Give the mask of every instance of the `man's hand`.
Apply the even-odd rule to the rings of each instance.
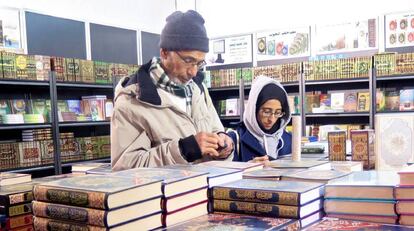
[[[195,135],[195,138],[201,151],[201,153],[204,157],[204,155],[208,155],[212,157],[219,157],[220,155],[218,151],[217,150],[219,147],[220,138],[217,134],[213,133],[204,132],[200,132]]]
[[[264,167],[268,167],[270,164],[269,157],[266,155],[259,157],[255,157],[255,158],[249,161],[250,162],[256,163],[260,163],[264,165]]]
[[[218,151],[219,155],[218,158],[226,158],[230,155],[232,151],[234,146],[233,141],[229,136],[223,133],[219,133],[218,135],[220,139],[218,145],[219,143]]]

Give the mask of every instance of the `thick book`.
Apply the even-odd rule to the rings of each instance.
[[[400,215],[399,222],[399,224],[404,225],[414,226],[414,215]],[[413,229],[414,231],[414,228]]]
[[[208,194],[207,189],[209,188],[205,187],[203,188],[194,190],[178,195],[167,198],[162,198],[161,203],[161,208],[164,212],[168,213],[176,211],[181,209],[207,200],[207,196]]]
[[[345,198],[383,200],[394,200],[394,188],[398,183],[398,177],[397,173],[390,171],[363,171],[359,172],[353,172],[349,175],[343,177],[332,181],[328,183],[325,187],[325,198]]]
[[[407,231],[414,230],[414,228],[405,227],[394,225],[388,225],[376,223],[350,220],[334,218],[325,218],[319,222],[312,225],[305,229],[305,231],[316,231],[314,230],[323,231],[336,231],[340,230],[357,231],[370,231],[376,230],[399,231]]]
[[[280,218],[273,218],[253,216],[237,214],[225,213],[215,213],[198,217],[176,225],[175,226],[167,227],[166,230],[171,231],[182,231],[205,230],[233,230],[254,231],[269,230],[267,231],[276,230],[300,230],[300,225],[297,220]]]
[[[160,197],[143,201],[116,209],[110,210],[104,210],[57,204],[38,201],[33,201],[33,215],[53,219],[64,220],[83,224],[99,226],[108,228],[128,222],[160,211]]]
[[[99,167],[104,167],[110,165],[108,166],[112,165],[109,163],[95,162],[91,161],[89,162],[84,162],[72,164],[71,169],[72,172],[75,173],[86,173],[86,171]]]
[[[414,121],[413,119],[414,113],[387,113],[383,114],[375,114],[375,144],[376,166],[376,170],[390,170],[399,171],[409,163],[414,161]]]
[[[1,172],[0,175],[0,186],[4,186],[29,182],[31,181],[31,175],[29,174],[18,173],[8,172]]]
[[[34,187],[34,196],[36,200],[85,207],[109,210],[152,198],[161,196],[161,181],[139,177],[131,178],[125,178],[113,176],[86,175],[83,176],[67,178],[40,184]]]
[[[241,201],[219,200],[213,199],[212,206],[214,212],[226,212],[247,214],[251,214],[263,216],[299,219],[307,216],[323,208],[323,199],[320,198],[301,206],[295,206],[275,204],[262,203]]]
[[[209,201],[205,200],[188,206],[175,211],[169,212],[163,212],[162,217],[162,222],[163,226],[167,227],[173,225],[201,216],[208,214],[207,206]]]
[[[264,168],[262,169],[243,173],[243,179],[250,179],[269,180],[280,180],[281,176],[295,173],[300,172],[305,170],[303,169],[280,169],[268,168]]]
[[[299,161],[285,160],[284,160],[272,160],[274,161],[270,161],[270,163],[269,167],[276,168],[283,168],[302,169],[313,169],[326,170],[330,170],[331,168],[331,164],[327,161],[306,160]]]
[[[31,225],[27,225],[27,226],[20,227],[13,229],[7,230],[10,231],[34,231],[34,228],[32,224]]]
[[[397,214],[406,215],[414,215],[414,199],[410,201],[403,200],[397,201],[396,208],[396,210]]]
[[[414,185],[407,186],[397,185],[394,190],[394,195],[396,200],[414,200]]]
[[[33,200],[33,194],[32,190],[35,183],[33,182],[30,182],[26,183],[19,184],[4,186],[0,187],[0,205],[3,206],[8,206],[17,204],[21,203],[30,202]]]
[[[146,178],[154,180],[162,180],[162,192],[165,197],[169,197],[193,190],[208,186],[207,179],[207,173],[196,172],[184,170],[169,169],[161,168],[136,168],[132,169],[126,170],[113,173],[114,176],[118,176],[130,178]]]
[[[345,161],[346,159],[346,131],[332,131],[328,132],[328,146],[329,160],[332,161]]]
[[[260,163],[243,162],[227,161],[206,161],[208,162],[204,162],[200,163],[200,165],[218,167],[227,168],[231,169],[235,169],[240,170],[244,172],[252,171],[260,169],[264,168],[262,167],[264,166]]]
[[[8,217],[12,217],[30,213],[32,213],[32,205],[29,201],[29,203],[21,204],[10,206],[0,206],[0,214],[4,214]]]
[[[283,175],[281,179],[281,180],[292,181],[313,182],[323,183],[327,183],[330,181],[350,174],[350,172],[345,172],[333,170],[306,170],[301,172]]]
[[[334,170],[346,172],[361,171],[363,171],[363,165],[361,161],[330,161],[332,169]]]
[[[363,161],[364,165],[364,169],[373,169],[375,166],[375,154],[374,150],[375,132],[373,129],[367,129],[363,130],[351,130],[350,134],[352,159],[354,161]]]
[[[1,222],[1,227],[2,227],[8,230],[11,229],[15,229],[24,226],[33,224],[33,216],[30,212],[30,214],[27,214],[13,217],[5,218],[7,219],[3,222]]]
[[[93,61],[89,60],[80,60],[80,71],[81,81],[85,83],[95,83],[94,69],[94,65]]]
[[[252,179],[243,179],[238,181],[232,182],[214,187],[212,191],[212,195],[213,199],[228,200],[246,201],[255,202],[270,203],[286,205],[300,206],[323,196],[323,184],[308,182],[267,181]]]
[[[365,215],[396,216],[395,208],[396,200],[374,200],[352,199],[335,199],[325,198],[324,209],[326,213],[356,214]]]
[[[140,230],[153,230],[161,227],[161,211],[141,218],[110,228],[83,224],[79,223],[71,222],[64,220],[51,219],[47,218],[39,217],[34,217],[34,227],[36,231],[50,231],[54,230],[58,231],[62,230],[73,231],[123,231],[136,230],[138,226]]]
[[[203,172],[208,173],[207,177],[209,188],[211,188],[214,186],[225,183],[242,179],[242,170],[224,168],[218,167],[209,166],[197,165],[193,165],[179,164],[177,165],[170,165],[164,166],[164,168],[177,169],[198,172]]]
[[[400,171],[398,172],[400,181],[399,184],[401,186],[413,186],[414,188],[414,165],[410,165],[410,166],[405,167]],[[414,196],[413,197],[414,199]]]
[[[98,167],[93,168],[86,171],[86,174],[104,175],[107,175],[112,173],[112,168],[111,164],[108,164]]]
[[[352,214],[350,214],[330,213],[326,215],[328,216],[326,217],[338,218],[352,220],[363,221],[379,223],[390,224],[397,224],[398,222],[398,216],[396,215],[387,216],[373,215]]]

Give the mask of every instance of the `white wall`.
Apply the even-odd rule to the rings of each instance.
[[[0,0],[0,7],[25,8],[32,11],[53,16],[78,20],[87,21],[130,29],[138,29],[154,33],[160,33],[165,23],[165,18],[175,10],[175,0]]]
[[[355,20],[379,16],[387,13],[398,12],[414,11],[414,1],[410,0],[377,1],[371,0],[333,0],[329,1],[325,0],[287,0],[283,1],[271,0],[196,0],[197,11],[201,13],[205,19],[208,33],[210,37],[215,37],[256,31],[268,29],[283,29],[307,25],[327,25],[335,23],[351,22]]]

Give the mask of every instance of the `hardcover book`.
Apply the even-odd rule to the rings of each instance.
[[[394,187],[398,184],[399,180],[397,173],[390,171],[363,171],[359,172],[353,172],[348,175],[330,182],[325,186],[325,198],[345,198],[381,200],[394,200]]]
[[[362,162],[358,161],[330,161],[331,165],[333,170],[347,172],[359,171],[363,171],[363,166]]]
[[[49,73],[51,70],[50,57],[48,56],[35,55],[36,75],[36,80],[42,81],[46,81],[49,80]]]
[[[16,56],[14,53],[6,52],[2,52],[2,56],[3,72],[3,78],[8,79],[16,79]]]
[[[111,228],[115,226],[123,224],[160,211],[160,197],[143,201],[116,209],[110,210],[104,210],[80,207],[58,204],[37,201],[33,201],[33,215],[36,216],[53,219],[62,220],[84,224],[105,227]]]
[[[399,224],[403,225],[414,226],[414,215],[400,215],[399,222]],[[412,228],[413,229],[414,231],[414,228]]]
[[[314,224],[305,229],[305,231],[335,231],[339,230],[360,231],[385,230],[392,231],[407,231],[414,230],[414,228],[405,227],[393,225],[387,225],[376,223],[360,221],[347,220],[343,219],[333,218],[324,218],[322,221]]]
[[[360,112],[368,112],[370,107],[370,93],[368,92],[358,92],[358,106],[357,111]]]
[[[61,220],[44,218],[42,217],[34,217],[34,226],[35,230],[40,231],[62,230],[79,231],[111,231],[130,230],[134,230],[138,228],[144,230],[153,230],[162,227],[161,220],[161,211],[141,218],[136,219],[127,223],[122,224],[111,228],[95,226]]]
[[[397,185],[394,190],[395,199],[400,200],[414,200],[414,185]]]
[[[147,178],[155,180],[162,180],[162,190],[164,197],[168,197],[176,195],[196,189],[208,186],[207,179],[207,173],[196,172],[184,170],[169,169],[161,168],[136,168],[113,173],[114,176],[118,176],[130,178]]]
[[[61,82],[65,81],[66,77],[65,78],[66,73],[65,62],[65,58],[61,57],[51,57],[51,70],[56,72],[56,80],[57,82]]]
[[[364,221],[377,223],[392,224],[397,224],[398,220],[398,216],[396,215],[387,216],[373,215],[352,214],[350,214],[330,213],[326,215],[328,216],[327,217],[337,218],[351,220]]]
[[[112,168],[111,164],[106,164],[106,165],[93,168],[86,171],[86,174],[105,175],[107,175],[112,173]]]
[[[109,71],[109,64],[105,62],[99,61],[94,61],[94,75],[96,79],[96,83],[105,84],[110,82],[109,80],[110,76]]]
[[[414,110],[414,89],[402,89],[404,90],[400,90],[400,101],[399,110],[402,111],[407,111]]]
[[[329,160],[334,161],[345,161],[346,159],[346,132],[344,131],[330,131],[329,133],[328,131],[328,136],[329,156]]]
[[[12,217],[30,213],[32,213],[32,203],[30,202],[28,203],[22,204],[10,206],[0,206],[0,214],[4,214],[8,217]]]
[[[179,164],[177,165],[172,165],[162,166],[165,168],[184,170],[198,172],[203,172],[208,173],[207,177],[209,188],[211,188],[214,186],[225,183],[237,180],[242,179],[242,173],[240,170],[224,168],[210,166],[196,165],[191,165]]]
[[[151,198],[161,196],[161,182],[158,180],[153,180],[140,177],[130,178],[125,178],[113,176],[86,175],[72,178],[66,178],[50,182],[40,184],[35,186],[33,191],[36,200],[85,207],[109,210]]]
[[[331,164],[327,161],[304,160],[300,161],[284,160],[273,160],[275,161],[270,161],[270,163],[269,167],[283,169],[283,168],[300,169],[312,169],[327,170],[331,169]]]
[[[298,219],[303,218],[323,208],[323,199],[317,199],[304,205],[300,206],[294,206],[274,204],[251,202],[241,201],[219,200],[213,199],[213,211],[224,212],[238,213],[247,214],[253,214],[261,216],[277,217],[284,218],[291,218]]]
[[[327,214],[331,213],[350,214],[372,215],[389,216],[396,216],[395,207],[395,200],[383,200],[375,199],[377,200],[351,199],[342,199],[344,198],[335,199],[325,198],[324,209]]]
[[[283,175],[281,180],[292,181],[313,182],[323,183],[327,183],[330,181],[350,174],[350,172],[344,172],[333,170],[306,170],[301,172]]]
[[[0,175],[0,186],[4,186],[29,182],[31,181],[31,175],[29,174],[18,173],[8,172],[1,172]],[[1,187],[0,189],[2,189]]]
[[[17,204],[21,203],[30,202],[33,200],[33,194],[32,189],[33,191],[34,182],[30,182],[26,183],[22,183],[0,187],[0,205],[3,206],[8,206]]]
[[[352,130],[351,133],[352,160],[355,161],[363,161],[363,166],[365,170],[373,169],[375,166],[375,147],[374,143],[375,137],[375,133],[373,129],[366,129],[364,130]]]
[[[70,82],[74,82],[75,80],[74,62],[73,58],[65,58],[65,62],[66,76],[65,81]]]
[[[5,222],[0,222],[2,223],[2,227],[7,230],[11,230],[11,231],[15,229],[19,230],[20,228],[20,227],[33,224],[33,215],[31,214],[24,214],[26,215],[22,215],[13,217],[6,218]]]
[[[260,169],[264,168],[263,167],[263,165],[259,163],[242,162],[224,161],[206,161],[208,162],[203,162],[198,165],[200,165],[218,167],[224,168],[235,169],[240,170],[244,172],[252,171]]]
[[[295,173],[300,172],[305,170],[303,169],[280,169],[268,168],[264,168],[262,169],[249,172],[243,173],[243,179],[251,179],[270,180],[280,180],[281,176]]]
[[[299,182],[277,181],[265,181],[253,179],[243,179],[214,187],[212,191],[212,197],[215,199],[228,200],[247,201],[269,203],[298,206],[303,205],[322,196],[323,194],[323,184],[310,182]]]
[[[414,161],[414,113],[395,113],[391,114],[375,114],[375,129],[376,133],[375,140],[376,168],[378,170],[400,170],[409,163]]]
[[[181,231],[204,230],[233,230],[244,231],[275,230],[300,230],[300,223],[296,220],[280,218],[271,218],[254,216],[244,215],[225,213],[215,213],[198,217],[176,225],[171,227],[167,227],[166,230],[171,231]]]
[[[199,203],[204,202],[208,200],[207,196],[208,194],[208,189],[209,188],[205,187],[204,188],[193,190],[182,194],[167,198],[162,198],[161,203],[161,208],[164,213],[172,213],[176,211],[181,210],[183,209]]]
[[[414,165],[410,165],[410,166],[405,167],[400,171],[398,172],[400,180],[399,186],[413,186],[414,188]],[[413,198],[414,200],[414,195]]]
[[[94,69],[93,61],[89,60],[80,60],[80,71],[81,81],[85,83],[95,83]]]
[[[357,92],[352,91],[346,92],[345,93],[344,98],[345,96],[344,103],[344,111],[347,112],[356,112],[357,110]]]
[[[35,56],[33,55],[27,55],[27,62],[26,66],[27,72],[27,79],[30,80],[36,80],[36,63]]]
[[[28,79],[27,70],[27,55],[21,54],[16,54],[15,58],[16,62],[16,75],[17,79],[26,80]]]

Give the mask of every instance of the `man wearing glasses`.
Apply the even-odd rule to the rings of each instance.
[[[224,131],[207,89],[202,82],[204,77],[200,70],[205,66],[205,56],[209,49],[209,42],[204,25],[204,20],[201,15],[191,10],[184,13],[177,11],[167,17],[165,26],[160,37],[160,57],[155,57],[149,62],[143,65],[135,75],[122,79],[118,84],[115,91],[115,104],[113,116],[111,122],[111,159],[113,171],[139,167],[147,167],[198,162],[215,159],[232,160],[233,141]]]
[[[285,128],[291,119],[291,115],[288,103],[288,97],[286,92],[282,85],[277,81],[268,77],[263,76],[259,76],[252,84],[243,118],[243,122],[240,123],[236,130],[229,133],[236,145],[234,153],[234,161],[244,161],[259,162],[265,165],[269,163],[269,160],[273,160],[283,155],[291,154],[291,134],[286,132]]]

